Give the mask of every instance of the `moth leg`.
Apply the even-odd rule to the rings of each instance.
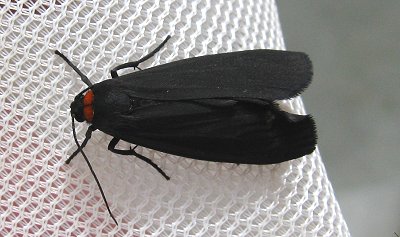
[[[127,68],[132,67],[135,69],[138,68],[139,70],[143,70],[138,67],[140,63],[141,63],[149,59],[154,56],[157,52],[161,50],[161,49],[171,37],[171,36],[168,35],[164,41],[156,48],[148,54],[142,58],[137,61],[125,63],[120,65],[116,67],[111,70],[111,74],[112,78],[117,78],[118,76],[117,72],[118,70]]]
[[[81,149],[78,148],[66,161],[66,164],[69,164],[72,160],[80,151],[82,149],[85,147],[88,141],[91,137],[92,136],[92,132],[96,130],[96,129],[92,124],[90,127],[89,125],[87,132],[86,130],[85,138],[83,142],[80,146]]]
[[[148,158],[140,154],[135,151],[136,145],[133,149],[125,150],[120,150],[115,148],[117,144],[120,140],[119,138],[114,137],[110,142],[108,146],[108,148],[111,152],[122,155],[133,155],[149,164],[154,168],[169,181],[170,178],[164,171]]]

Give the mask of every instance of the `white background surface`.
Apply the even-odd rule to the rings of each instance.
[[[303,96],[308,111],[314,115],[319,128],[319,145],[326,168],[350,231],[355,236],[379,236],[392,237],[394,232],[400,234],[400,74],[400,4],[399,0],[379,1],[349,1],[340,3],[333,1],[279,1],[278,6],[285,42],[288,49],[304,51],[309,53],[313,61],[315,74],[313,83]]]
[[[348,234],[347,227],[343,219],[318,151],[305,157],[277,165],[258,166],[212,163],[181,158],[145,149],[138,150],[161,166],[172,178],[168,183],[148,165],[132,157],[113,155],[106,150],[111,137],[96,131],[85,150],[102,184],[112,209],[120,224],[116,226],[107,213],[95,182],[81,156],[77,157],[69,166],[63,163],[76,147],[72,140],[69,106],[75,95],[85,87],[74,72],[53,51],[58,48],[95,82],[109,78],[109,70],[116,65],[139,58],[160,43],[168,33],[174,37],[145,67],[198,55],[258,48],[284,49],[284,45],[275,2],[260,0],[215,1],[203,0],[146,1],[81,2],[69,1],[52,3],[35,1],[1,3],[1,49],[0,53],[1,73],[0,95],[1,105],[0,135],[1,141],[0,178],[0,236],[29,235],[50,236],[107,234],[113,236],[151,235],[156,236],[212,235],[293,236],[343,236]],[[302,101],[298,98],[285,103],[287,109],[295,113],[304,113]],[[80,123],[76,128],[81,140],[88,125]],[[123,144],[121,148],[127,148],[130,144]]]

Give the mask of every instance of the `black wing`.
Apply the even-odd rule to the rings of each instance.
[[[198,101],[194,100],[178,101],[146,101],[136,107],[131,114],[112,114],[116,107],[111,104],[102,104],[101,108],[96,110],[93,122],[95,127],[108,134],[134,144],[176,155],[195,159],[219,162],[250,164],[269,164],[282,162],[300,157],[310,153],[315,149],[316,141],[316,134],[314,121],[310,116],[294,115],[282,111],[273,103],[267,102],[255,104],[251,102],[220,99],[207,99]]]
[[[282,111],[270,101],[291,98],[302,92],[312,80],[311,63],[305,54],[292,52],[268,50],[253,50],[192,58],[162,65],[101,82],[91,87],[95,95],[93,125],[103,132],[131,143],[172,154],[196,159],[221,162],[256,164],[268,164],[281,162],[300,157],[310,153],[315,149],[316,139],[315,125],[313,119],[309,116],[293,115]]]
[[[310,84],[312,76],[312,66],[311,62],[306,54],[298,52],[281,51],[265,50],[252,50],[203,56],[176,61],[125,75],[115,80],[108,80],[100,83],[109,83],[114,87],[120,87],[121,91],[133,97],[162,100],[179,100],[213,98],[251,98],[269,100],[280,100],[294,97],[299,94]]]

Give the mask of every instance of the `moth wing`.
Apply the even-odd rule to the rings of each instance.
[[[263,105],[253,104],[246,102],[226,100],[210,100],[199,103],[192,101],[168,101],[140,107],[132,114],[111,117],[107,119],[103,119],[104,124],[99,123],[95,126],[102,131],[130,143],[176,155],[195,159],[211,161],[250,164],[268,164],[277,163],[297,158],[310,153],[315,149],[316,140],[315,125],[313,120],[310,116],[294,115],[281,111],[272,103],[267,102]],[[107,118],[107,113],[101,116]]]
[[[148,99],[167,100],[181,100],[215,98],[250,98],[268,100],[277,100],[288,99],[297,96],[310,84],[312,76],[312,63],[305,53],[262,49],[264,50],[253,50],[202,56],[176,61],[129,74],[123,75],[116,80],[121,82],[112,85],[120,84],[123,91],[131,96]]]

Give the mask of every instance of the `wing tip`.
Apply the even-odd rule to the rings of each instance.
[[[298,115],[294,116],[290,116],[294,123],[291,129],[288,141],[290,143],[291,149],[289,149],[290,153],[293,153],[294,156],[300,157],[311,154],[316,148],[318,138],[316,125],[315,121],[311,115]]]
[[[298,96],[304,92],[308,88],[312,81],[313,74],[313,65],[309,55],[303,52],[291,52],[287,51],[290,53],[290,59],[292,67],[291,69],[293,72],[293,80],[291,81],[290,92],[278,99],[280,100],[293,98]]]

